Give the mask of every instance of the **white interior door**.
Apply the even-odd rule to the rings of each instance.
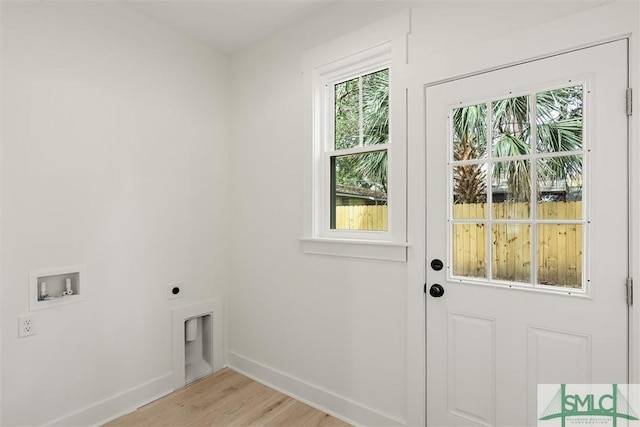
[[[537,384],[628,383],[628,312],[625,283],[628,271],[628,176],[626,95],[627,81],[627,41],[621,40],[426,88],[427,160],[427,293],[426,297],[427,347],[427,424],[433,426],[484,425],[516,426],[537,424]],[[443,269],[429,265],[435,259],[442,260]]]

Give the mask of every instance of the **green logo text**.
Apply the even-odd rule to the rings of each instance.
[[[631,409],[626,398],[621,392],[617,384],[611,384],[611,393],[602,393],[598,394],[590,393],[567,393],[566,384],[561,384],[559,389],[539,419],[543,421],[560,418],[562,427],[565,427],[567,418],[578,417],[582,417],[583,420],[589,417],[606,417],[610,418],[614,427],[617,427],[617,419],[638,420],[638,419]]]

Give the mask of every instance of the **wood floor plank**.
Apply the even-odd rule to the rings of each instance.
[[[185,425],[194,427],[204,425],[226,426],[229,425],[244,412],[250,411],[255,403],[263,400],[276,393],[263,385],[255,382],[251,382],[244,387],[238,389],[231,394],[227,395],[223,398],[212,402],[206,406],[198,407],[198,416],[192,415],[190,423]]]
[[[271,421],[263,425],[266,427],[287,427],[291,426],[304,427],[336,427],[347,426],[347,424],[325,413],[323,413],[301,402],[295,401],[289,410],[283,412]]]
[[[224,399],[251,383],[251,380],[243,376],[237,376],[232,370],[223,370],[210,377],[193,383],[178,391],[153,402],[132,413],[106,424],[110,427],[148,426],[161,427],[185,426],[189,424],[193,416],[214,403]],[[211,381],[215,381],[215,387],[210,386]]]
[[[218,426],[222,427],[259,426],[282,427],[348,427],[349,425],[338,419],[250,379],[230,369],[223,369],[215,374],[200,380],[163,398],[157,400],[131,413],[116,419],[104,425],[104,427],[193,427]]]
[[[285,395],[276,392],[274,395],[251,408],[245,411],[229,424],[231,426],[263,426],[278,416],[282,413],[287,411],[295,402],[295,400]]]

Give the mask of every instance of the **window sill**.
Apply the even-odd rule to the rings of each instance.
[[[408,243],[398,243],[375,241],[356,240],[321,238],[301,238],[302,252],[309,254],[324,255],[354,258],[400,262],[406,262]]]

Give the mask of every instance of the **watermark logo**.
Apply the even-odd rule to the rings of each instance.
[[[538,388],[538,426],[551,427],[556,426],[565,427],[569,425],[624,426],[640,426],[640,420],[633,406],[640,410],[640,389],[639,385],[615,384],[540,384]]]

